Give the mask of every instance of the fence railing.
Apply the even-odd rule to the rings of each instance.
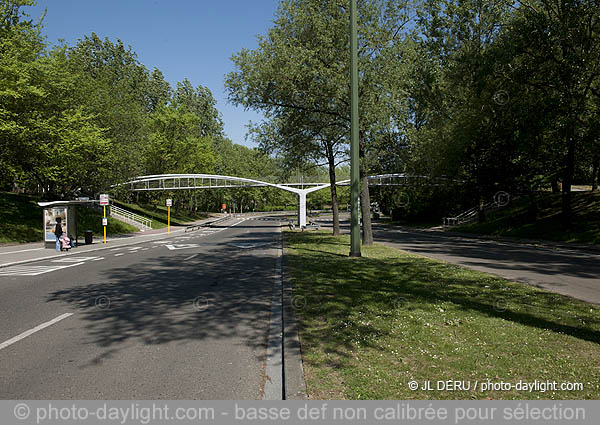
[[[458,215],[454,217],[443,217],[443,226],[458,226],[472,223],[478,220],[480,207],[477,206],[465,211]],[[487,203],[483,206],[484,214],[485,215],[496,211],[507,204],[508,202],[505,203],[494,200],[494,201]]]
[[[143,231],[152,229],[151,224],[152,220],[121,208],[114,205],[110,205],[110,215],[115,218],[121,221],[131,224],[136,227]]]

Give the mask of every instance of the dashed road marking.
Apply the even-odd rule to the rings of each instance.
[[[29,336],[43,329],[52,325],[73,315],[75,313],[65,313],[47,322],[41,324],[12,338],[0,344],[0,350],[1,350]]]
[[[183,249],[196,248],[200,246],[197,244],[167,244],[169,245],[164,245],[170,250],[176,250]]]

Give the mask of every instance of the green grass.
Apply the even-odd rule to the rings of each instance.
[[[307,388],[310,398],[339,399],[598,399],[600,395],[600,309],[589,304],[522,284],[512,283],[497,277],[421,257],[380,245],[363,248],[363,258],[349,259],[349,237],[334,237],[322,232],[289,232],[285,234],[287,264],[294,287],[293,303],[298,317]],[[584,391],[530,392],[516,391],[410,391],[407,384],[414,380],[419,382],[445,380],[508,382],[533,381],[582,382]]]
[[[128,203],[115,200],[114,203],[118,206],[136,214],[152,219],[152,229],[158,229],[167,227],[168,215],[167,206],[162,206]],[[171,209],[171,226],[181,226],[207,217],[206,213],[201,213],[195,214],[191,213],[186,210],[177,210],[174,206]]]
[[[0,238],[0,243],[23,243],[43,241],[42,219],[43,209],[37,205],[37,199],[28,195],[0,192],[0,221],[1,225]],[[100,213],[84,207],[78,207],[78,215],[79,221],[78,232],[81,237],[87,229],[93,230],[95,235],[101,235],[103,231]],[[139,231],[134,226],[109,218],[107,230],[108,235],[129,233]]]
[[[600,192],[572,192],[574,219],[569,227],[563,226],[560,214],[561,210],[561,195],[548,193],[538,195],[540,210],[537,220],[532,220],[528,214],[529,198],[517,199],[508,207],[486,217],[486,222],[481,224],[476,223],[452,228],[450,230],[459,232],[533,239],[539,239],[575,243],[584,243],[600,245]]]
[[[34,198],[24,195],[4,192],[0,192],[0,243],[23,243],[43,240],[42,218],[43,212],[42,208],[38,206]]]
[[[85,207],[78,207],[78,226],[77,230],[80,237],[84,236],[86,230],[92,230],[95,238],[101,237],[103,236],[102,213]],[[139,229],[127,223],[122,222],[113,218],[108,217],[107,235],[112,235],[132,233],[138,232]]]

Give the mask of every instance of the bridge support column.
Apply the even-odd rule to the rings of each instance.
[[[303,191],[298,193],[298,227],[302,227],[306,226],[307,222],[306,217],[306,201],[307,193]]]

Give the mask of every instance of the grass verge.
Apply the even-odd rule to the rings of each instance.
[[[577,243],[586,243],[600,245],[600,192],[573,192],[572,197],[574,217],[570,226],[565,227],[562,223],[561,216],[561,195],[548,193],[537,195],[539,210],[538,218],[533,221],[528,213],[530,202],[528,198],[517,199],[510,206],[489,216],[484,224],[476,223],[449,229],[460,232],[534,239],[541,239],[564,242]]]
[[[18,243],[39,242],[43,241],[42,218],[43,210],[37,203],[37,199],[28,195],[0,192],[0,243]],[[103,233],[100,213],[79,205],[78,209],[78,236],[83,236],[84,232],[89,229],[93,231],[96,236]],[[131,233],[139,231],[135,227],[112,218],[109,218],[107,230],[108,235]]]
[[[77,207],[78,229],[78,236],[83,237],[86,230],[92,230],[95,237],[102,237],[103,233],[102,218],[102,213],[85,207]],[[134,233],[139,231],[139,229],[127,223],[122,222],[109,216],[108,220],[107,231],[107,235],[112,235]]]
[[[348,257],[349,237],[335,237],[323,232],[289,232],[285,234],[286,259],[294,289],[293,303],[299,320],[305,375],[309,396],[315,399],[598,399],[600,395],[600,311],[598,307],[563,296],[460,267],[432,260],[380,245],[363,248],[363,257],[355,260]],[[537,391],[503,390],[481,391],[481,382],[495,383],[542,382],[583,383],[583,391]],[[410,390],[407,383],[431,381],[433,387],[444,380],[457,380],[472,384],[469,390],[444,391]]]
[[[38,206],[35,199],[26,195],[4,192],[0,192],[0,222],[1,226],[0,237],[0,243],[22,243],[39,241],[43,240],[42,218],[43,212],[42,208]]]

